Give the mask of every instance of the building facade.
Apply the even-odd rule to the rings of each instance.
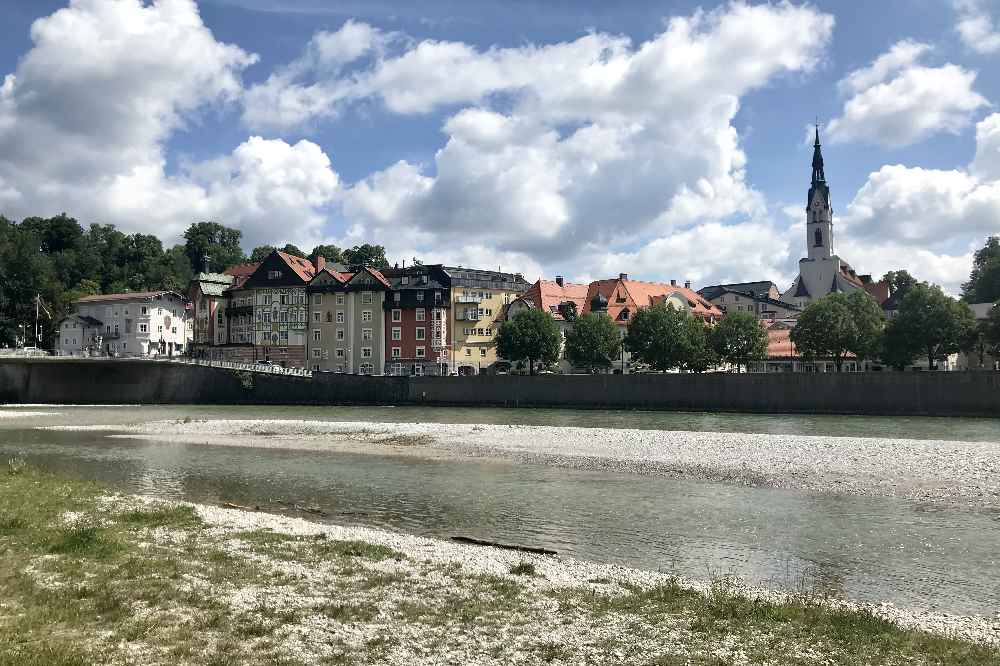
[[[391,288],[389,281],[376,269],[362,268],[353,273],[340,272],[324,266],[310,281],[306,291],[309,301],[308,367],[314,370],[368,375],[385,374],[386,341],[384,313],[387,293]]]
[[[444,267],[450,281],[452,339],[450,346],[451,372],[463,375],[474,375],[489,369],[498,361],[496,337],[500,323],[505,315],[507,306],[530,286],[520,274],[456,267]]]
[[[187,301],[182,295],[171,291],[151,291],[89,296],[75,301],[76,312],[60,322],[57,349],[60,354],[75,355],[79,354],[140,357],[155,356],[174,356],[186,353],[192,333],[188,319]]]
[[[385,304],[385,329],[388,335],[386,346],[386,375],[446,375],[450,373],[451,310],[450,277],[441,265],[418,265],[410,268],[389,269],[384,272],[392,287]]]

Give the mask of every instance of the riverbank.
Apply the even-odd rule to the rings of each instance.
[[[68,665],[97,663],[410,664],[478,663],[659,664],[829,663],[834,664],[1000,664],[1000,630],[990,619],[916,615],[891,606],[861,606],[824,597],[808,590],[780,593],[742,588],[734,581],[694,584],[663,573],[423,539],[380,530],[322,525],[291,517],[109,494],[101,487],[39,472],[13,463],[0,473],[0,663]]]
[[[353,422],[264,419],[184,419],[121,425],[49,426],[52,430],[105,431],[110,435],[195,444],[364,453],[432,458],[449,457],[495,458],[591,470],[606,470],[770,488],[784,488],[835,494],[889,496],[922,501],[947,501],[989,506],[1000,506],[1000,442],[982,442],[710,432],[474,424]]]

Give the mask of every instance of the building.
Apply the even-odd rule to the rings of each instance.
[[[75,301],[76,312],[60,322],[57,349],[60,354],[78,354],[145,357],[150,356],[173,356],[186,353],[191,335],[188,319],[187,301],[182,295],[172,291],[164,290],[88,296]]]
[[[260,264],[248,263],[229,267],[221,273],[199,273],[192,279],[187,293],[192,305],[193,337],[190,352],[193,357],[215,360],[249,360],[253,358],[253,317],[252,296],[244,294],[234,302],[232,296],[233,290],[239,290]]]
[[[391,292],[385,303],[384,325],[389,337],[385,347],[385,373],[392,375],[448,375],[450,371],[451,315],[451,277],[442,265],[418,265],[408,268],[387,269],[383,273],[391,284]]]
[[[573,325],[573,313],[583,314],[590,285],[565,282],[563,276],[556,276],[554,281],[539,279],[508,305],[507,318],[515,316],[519,313],[529,309],[538,308],[549,313],[556,321],[562,337],[562,349],[564,345],[566,333]],[[562,373],[569,373],[574,370],[572,366],[565,358],[561,358],[559,368]]]
[[[752,312],[759,320],[771,320],[795,318],[803,311],[799,306],[781,301],[776,285],[772,282],[753,282],[727,285],[713,285],[698,290],[698,294],[716,306],[725,314],[733,312]]]
[[[341,271],[327,266],[320,256],[317,260],[318,271],[310,281],[306,290],[309,301],[308,367],[314,370],[369,375],[384,374],[386,353],[385,317],[386,295],[393,286],[381,272],[369,267],[361,267],[352,272]]]
[[[833,212],[829,187],[825,179],[824,165],[817,126],[815,138],[811,184],[807,197],[806,216],[806,236],[807,256],[799,260],[799,273],[788,290],[783,293],[779,300],[802,309],[813,300],[838,292],[847,293],[864,288],[864,283],[851,266],[834,253]]]
[[[971,352],[959,354],[957,360],[957,369],[968,370],[1000,370],[1000,356],[984,344],[981,348],[975,349]],[[984,322],[988,320],[993,309],[1000,306],[1000,302],[994,303],[987,302],[971,304],[969,306],[978,322]]]
[[[521,275],[495,271],[454,267],[443,267],[450,284],[451,312],[450,326],[452,333],[450,356],[451,371],[464,375],[477,374],[492,367],[497,362],[496,337],[499,325],[505,315],[507,306],[530,286]]]
[[[761,323],[767,327],[768,339],[767,361],[751,364],[749,368],[750,372],[764,373],[785,372],[836,372],[836,366],[834,362],[829,360],[818,360],[814,362],[808,362],[804,360],[790,337],[795,325],[795,320],[780,320]],[[845,360],[842,366],[842,372],[857,372],[863,368],[852,353]]]

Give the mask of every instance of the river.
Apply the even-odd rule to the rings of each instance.
[[[0,457],[18,456],[42,467],[104,482],[123,491],[210,503],[273,504],[276,500],[323,507],[330,522],[378,526],[436,538],[460,535],[553,548],[565,555],[681,574],[695,579],[732,573],[752,582],[787,587],[818,585],[856,600],[892,602],[903,607],[967,615],[994,615],[1000,608],[1000,507],[806,492],[573,469],[495,460],[459,460],[186,444],[106,437],[101,431],[38,431],[35,426],[139,423],[167,419],[236,419],[259,418],[359,421],[517,424],[766,433],[774,434],[882,437],[1000,442],[1000,420],[778,415],[697,414],[659,412],[359,407],[24,407],[5,407],[2,412],[52,412],[46,416],[0,419]]]

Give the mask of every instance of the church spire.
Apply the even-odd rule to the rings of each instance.
[[[812,163],[812,185],[814,186],[819,183],[825,183],[824,164],[821,150],[821,146],[819,136],[819,126],[817,122],[815,130],[815,136],[814,151]]]

